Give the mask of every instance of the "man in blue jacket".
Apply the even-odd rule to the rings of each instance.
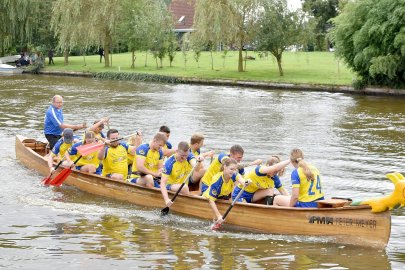
[[[65,128],[70,128],[74,130],[78,130],[81,129],[86,128],[86,123],[78,125],[74,125],[66,124],[64,122],[62,107],[63,107],[63,98],[59,95],[55,95],[52,99],[52,103],[46,112],[44,123],[44,133],[47,140],[48,140],[50,149],[52,149],[56,143],[61,137],[62,133]]]

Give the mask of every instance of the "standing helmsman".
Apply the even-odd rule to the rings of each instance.
[[[79,125],[75,125],[65,124],[64,122],[62,109],[63,105],[63,98],[59,95],[55,95],[52,99],[52,103],[46,112],[44,123],[44,133],[47,140],[48,140],[50,149],[52,149],[56,143],[61,137],[62,133],[65,128],[70,128],[74,130],[82,129],[86,127],[85,123]]]

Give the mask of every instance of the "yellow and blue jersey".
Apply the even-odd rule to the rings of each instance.
[[[132,170],[133,174],[131,174],[131,178],[137,178],[141,176],[138,172],[137,174],[138,171],[136,163],[136,158],[140,157],[141,158],[145,160],[144,164],[147,169],[156,172],[159,170],[158,166],[160,161],[163,161],[163,152],[160,148],[158,151],[150,149],[150,145],[147,143],[143,144],[141,144],[136,150],[136,154],[134,158],[132,166]]]
[[[195,150],[197,151],[193,151],[192,152],[191,147],[189,151],[196,157],[200,155],[201,151],[200,149]]]
[[[252,181],[245,189],[246,192],[253,193],[260,189],[264,189],[275,188],[280,189],[282,186],[281,182],[278,176],[276,175],[272,177],[271,177],[264,173],[261,173],[260,170],[263,166],[264,165],[259,165],[253,170],[247,173],[244,177],[245,179],[249,179]],[[239,183],[238,187],[242,189],[242,187]]]
[[[318,169],[311,165],[308,165],[315,177],[313,181],[308,180],[304,173],[303,169],[299,168],[294,170],[291,175],[292,187],[295,188],[299,188],[299,193],[298,202],[312,202],[321,198],[324,196],[322,192],[320,175]]]
[[[96,168],[99,166],[100,162],[99,158],[98,160],[98,155],[99,151],[95,151],[95,152],[89,154],[85,156],[82,156],[80,160],[76,163],[76,166],[83,166],[89,164],[93,164]],[[68,152],[72,160],[76,160],[80,155],[77,150],[77,147],[83,145],[83,142],[78,142],[72,146]]]
[[[128,174],[127,155],[129,148],[127,144],[125,143],[121,143],[116,147],[107,147],[104,158],[102,163],[103,165],[102,175],[104,176],[115,173],[123,175],[124,179],[126,179]]]
[[[167,177],[168,181],[167,182],[168,185],[179,184],[183,183],[185,179],[188,175],[192,169],[190,162],[193,159],[195,159],[194,155],[190,152],[187,158],[187,159],[182,162],[177,161],[176,159],[176,155],[175,154],[168,158],[165,163],[163,169],[162,176],[163,176]]]
[[[165,146],[164,144],[163,149],[172,149],[173,148],[171,143],[168,141],[166,141]]]
[[[228,158],[231,156],[228,154],[224,153],[220,153],[212,162],[206,171],[203,177],[202,178],[202,183],[208,186],[212,183],[213,176],[220,172],[223,160]],[[242,169],[239,169],[239,174],[244,175],[244,168],[240,168]]]
[[[208,188],[203,194],[202,196],[210,200],[215,201],[219,198],[225,198],[230,195],[232,191],[234,186],[234,182],[236,181],[238,174],[238,173],[233,174],[228,182],[225,182],[223,174],[223,172],[220,172],[215,175],[214,175],[212,179],[212,183]]]
[[[67,151],[72,147],[73,143],[67,144],[69,143],[65,143],[63,137],[62,138],[58,140],[51,151],[51,154],[55,156],[57,156],[59,153],[62,158],[66,152]],[[78,137],[76,136],[74,136],[74,139],[78,139]]]

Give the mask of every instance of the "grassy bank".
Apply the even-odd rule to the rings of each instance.
[[[284,76],[280,78],[276,60],[270,55],[260,58],[258,54],[254,52],[249,52],[248,55],[254,57],[256,60],[247,60],[247,72],[237,72],[237,63],[238,57],[237,52],[228,52],[225,58],[221,52],[214,53],[214,71],[211,67],[211,57],[209,52],[203,52],[199,60],[199,65],[195,60],[192,52],[188,52],[186,67],[182,52],[177,52],[171,68],[167,57],[163,62],[163,68],[157,68],[155,60],[150,52],[147,56],[144,52],[138,52],[136,56],[135,68],[131,70],[131,53],[114,54],[112,60],[112,67],[108,68],[104,68],[104,63],[100,63],[98,55],[85,56],[86,65],[84,65],[84,56],[79,56],[69,57],[69,65],[64,66],[62,57],[54,57],[55,65],[50,66],[46,65],[44,70],[55,70],[85,72],[103,72],[107,71],[116,72],[127,72],[146,73],[167,76],[174,76],[207,79],[224,79],[254,81],[264,81],[281,83],[337,85],[351,85],[354,75],[351,71],[335,58],[334,54],[329,52],[287,52],[283,54],[283,62]]]

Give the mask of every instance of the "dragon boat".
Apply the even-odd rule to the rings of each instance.
[[[385,248],[389,241],[391,230],[391,217],[390,208],[405,204],[405,180],[401,174],[393,174],[393,181],[396,185],[394,193],[389,195],[399,202],[393,203],[393,199],[382,198],[363,202],[352,203],[346,200],[326,200],[318,203],[318,208],[305,208],[279,207],[253,203],[235,203],[233,208],[227,217],[223,229],[227,230],[227,225],[244,231],[273,234],[307,236],[312,236],[324,238],[328,241],[343,244],[365,246],[381,249]],[[82,191],[127,202],[150,209],[161,209],[165,207],[160,190],[156,188],[148,188],[127,182],[119,181],[93,174],[73,170],[62,185],[74,186]],[[48,151],[45,143],[18,135],[15,141],[16,158],[26,167],[36,171],[42,175],[49,175],[49,170],[46,157]],[[175,202],[170,208],[173,213],[198,218],[204,220],[212,220],[213,216],[206,199],[200,196],[195,191],[188,195],[179,194]],[[231,201],[224,201],[218,200],[217,205],[220,212],[224,213],[230,205]],[[62,166],[55,172],[57,173],[63,170]],[[169,191],[169,195],[173,197],[174,193]]]

